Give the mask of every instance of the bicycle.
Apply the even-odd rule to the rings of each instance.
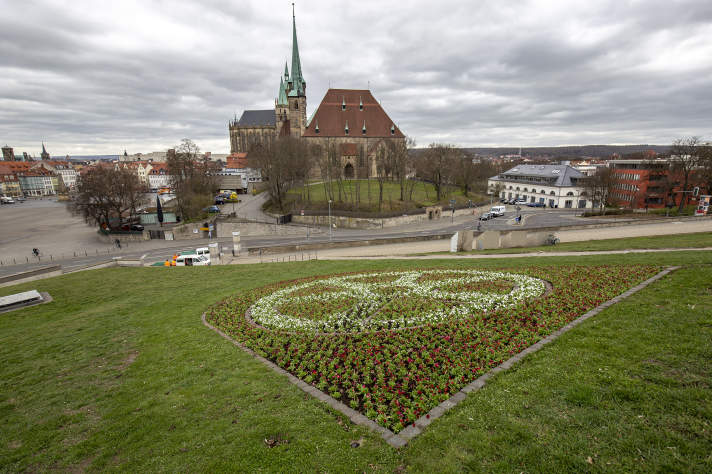
[[[558,239],[554,234],[549,234],[546,239],[545,244],[548,245],[553,246],[559,243],[560,241],[559,237]]]

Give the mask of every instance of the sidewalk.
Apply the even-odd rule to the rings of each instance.
[[[252,256],[230,257],[233,264],[254,263],[300,259],[302,255],[312,254],[321,260],[367,258],[371,259],[394,258],[398,259],[409,258],[514,258],[532,256],[562,256],[649,252],[695,250],[712,250],[708,248],[682,249],[652,249],[584,252],[542,252],[507,254],[461,254],[422,256],[413,255],[437,252],[448,252],[450,248],[450,241],[445,239],[428,241],[317,250],[262,256]],[[610,227],[595,229],[565,230],[556,233],[563,242],[569,242],[611,239],[629,237],[679,234],[705,232],[712,232],[712,220],[707,219],[699,222],[684,222],[678,221],[630,226]]]

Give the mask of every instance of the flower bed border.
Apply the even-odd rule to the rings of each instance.
[[[403,447],[412,439],[417,436],[436,419],[465,399],[469,393],[474,392],[484,387],[487,381],[498,373],[506,370],[529,354],[536,352],[576,326],[611,306],[632,295],[670,273],[680,268],[679,266],[669,266],[652,277],[629,289],[623,293],[601,304],[579,317],[495,367],[461,389],[448,399],[433,408],[414,422],[396,434],[360,413],[313,386],[301,380],[276,364],[257,354],[251,349],[236,341],[219,329],[207,322],[205,311],[201,317],[203,324],[246,352],[279,374],[286,376],[290,382],[349,418],[353,423],[364,426],[377,433],[391,446],[395,448]]]

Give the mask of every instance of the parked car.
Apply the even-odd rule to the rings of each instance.
[[[18,202],[25,202],[26,200],[27,199],[23,196],[20,196],[15,199]]]
[[[144,230],[144,226],[139,224],[123,224],[121,227],[122,230],[127,231],[142,231]]]
[[[513,205],[516,203],[517,199],[516,198],[512,198],[507,201],[508,204]]]
[[[219,195],[215,197],[215,205],[223,205],[225,202],[223,196]]]
[[[15,202],[11,197],[3,196],[1,197],[0,198],[0,203],[3,204],[14,204]]]
[[[203,209],[203,211],[210,213],[219,213],[220,211],[220,209],[216,206],[218,205],[212,205],[214,206],[210,206]]]
[[[492,206],[489,212],[495,217],[503,216],[505,212],[506,208],[505,206]]]
[[[542,202],[536,202],[531,204],[531,207],[541,208],[545,208],[546,206],[546,204]]]
[[[479,218],[479,220],[484,221],[489,220],[493,217],[492,213],[488,212],[484,212]]]

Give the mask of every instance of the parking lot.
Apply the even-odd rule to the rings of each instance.
[[[19,260],[32,256],[32,248],[38,248],[42,254],[47,255],[73,254],[75,252],[94,252],[106,249],[107,245],[99,240],[95,227],[87,225],[82,218],[71,214],[64,202],[57,202],[56,198],[48,198],[40,199],[28,198],[27,201],[13,204],[7,204],[0,206],[0,259],[5,260],[14,258]]]

